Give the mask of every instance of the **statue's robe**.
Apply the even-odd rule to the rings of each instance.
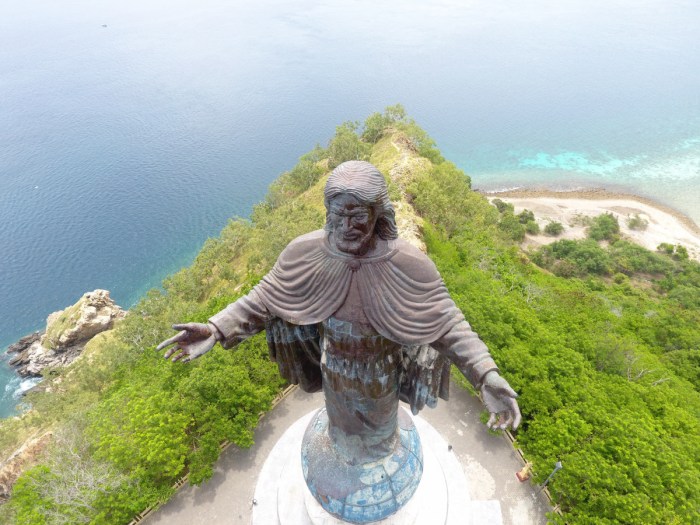
[[[426,404],[434,407],[438,397],[448,399],[450,362],[454,363],[477,389],[485,374],[497,368],[484,344],[471,329],[452,299],[432,261],[418,249],[400,239],[388,241],[387,250],[378,256],[360,257],[338,253],[330,248],[327,231],[318,230],[297,238],[286,247],[271,270],[252,291],[209,320],[221,333],[223,346],[228,348],[265,328],[271,356],[277,363],[284,378],[310,392],[321,389],[319,324],[342,308],[359,308],[379,335],[402,345],[400,398],[410,404],[416,414]],[[352,285],[359,294],[359,304],[345,305]]]

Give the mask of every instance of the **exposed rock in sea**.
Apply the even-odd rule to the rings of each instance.
[[[31,346],[34,342],[39,340],[43,332],[38,331],[23,337],[15,343],[11,345],[7,348],[7,353],[17,353],[21,352]]]
[[[16,343],[8,347],[7,353],[16,354],[8,363],[17,369],[18,374],[22,376],[40,376],[43,369],[49,367],[60,367],[68,365],[79,356],[87,341],[99,333],[111,329],[116,321],[124,317],[125,311],[111,300],[108,290],[97,290],[84,294],[78,302],[63,310],[48,315],[45,332],[36,332],[22,338]]]

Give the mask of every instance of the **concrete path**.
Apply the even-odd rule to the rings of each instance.
[[[467,475],[472,500],[500,500],[504,525],[543,525],[547,523],[545,513],[551,510],[546,498],[527,482],[519,483],[514,473],[522,468],[522,463],[509,441],[503,435],[492,435],[478,419],[482,409],[480,402],[457,385],[452,384],[450,402],[440,401],[436,409],[425,408],[420,415],[433,425],[453,448]],[[209,525],[248,524],[251,516],[252,500],[258,473],[273,446],[286,429],[299,418],[323,404],[322,394],[306,394],[297,389],[261,420],[255,433],[255,445],[244,451],[232,446],[223,453],[216,466],[213,478],[199,487],[186,485],[166,504],[143,521],[143,525]]]

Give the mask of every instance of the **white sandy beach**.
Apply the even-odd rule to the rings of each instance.
[[[623,237],[654,251],[660,243],[680,244],[686,247],[691,258],[700,262],[700,229],[691,219],[676,211],[644,198],[599,190],[560,192],[541,190],[519,190],[514,191],[486,194],[490,201],[498,198],[513,205],[516,214],[525,209],[532,211],[542,231],[549,221],[558,221],[566,228],[558,238],[545,235],[528,235],[524,243],[527,248],[549,243],[559,239],[574,239],[585,238],[585,227],[578,218],[582,216],[592,217],[608,212],[617,217]],[[644,230],[632,230],[627,225],[627,219],[636,214],[649,223]]]

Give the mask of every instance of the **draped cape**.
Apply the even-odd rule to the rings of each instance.
[[[376,257],[356,257],[331,251],[327,239],[327,232],[317,230],[293,240],[283,251],[273,268],[255,288],[260,299],[273,315],[295,325],[316,324],[332,316],[345,302],[352,280],[356,280],[361,300],[360,307],[375,330],[387,339],[406,345],[431,344],[464,319],[460,310],[456,307],[432,261],[419,250],[403,240],[389,241],[388,252]]]
[[[388,251],[376,257],[357,257],[335,253],[329,246],[326,231],[318,230],[297,238],[286,247],[273,268],[253,290],[273,317],[266,324],[267,341],[272,359],[276,361],[283,377],[307,391],[316,391],[321,388],[319,335],[318,324],[330,317],[344,305],[354,278],[362,304],[350,306],[361,308],[372,326],[380,335],[401,345],[402,367],[400,398],[410,404],[415,414],[425,405],[435,406],[438,397],[448,399],[450,361],[429,346],[465,318],[452,300],[434,264],[419,250],[403,240],[388,241]]]

